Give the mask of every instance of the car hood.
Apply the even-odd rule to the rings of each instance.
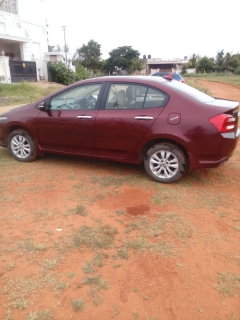
[[[18,107],[17,107],[7,111],[0,115],[3,117],[4,116],[11,116],[12,114],[21,113],[30,109],[32,109],[35,104],[36,103],[31,103],[26,105]]]

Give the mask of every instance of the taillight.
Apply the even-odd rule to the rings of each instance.
[[[210,122],[217,128],[220,133],[228,132],[232,132],[235,130],[235,126],[237,122],[237,118],[231,115],[224,114],[220,114],[222,115],[219,115],[209,119]]]

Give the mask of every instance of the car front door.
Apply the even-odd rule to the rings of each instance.
[[[38,138],[41,148],[46,151],[52,151],[56,152],[77,154],[96,155],[94,129],[95,121],[98,110],[101,93],[103,89],[101,83],[91,83],[77,86],[58,94],[52,97],[50,101],[48,110],[40,112],[37,121]]]
[[[96,122],[96,141],[97,155],[101,157],[106,157],[110,158],[123,159],[127,158],[134,150],[144,137],[152,125],[167,103],[169,98],[165,93],[146,86],[140,86],[136,84],[123,83],[115,84],[113,83],[108,85],[108,93],[105,92],[105,100],[97,115]]]

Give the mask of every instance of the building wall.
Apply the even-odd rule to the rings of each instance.
[[[45,4],[43,0],[16,0],[16,14],[1,10],[0,11],[0,52],[2,51],[13,53],[15,60],[36,61],[37,65],[37,69],[42,69],[41,75],[47,79],[47,74],[43,74],[44,69],[46,71],[43,51],[44,52],[48,51],[45,14]],[[7,41],[11,39],[11,42]]]

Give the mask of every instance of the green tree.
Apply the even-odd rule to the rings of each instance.
[[[232,63],[234,70],[234,72],[237,68],[239,71],[240,67],[240,55],[238,52],[236,55],[235,53],[232,57]]]
[[[227,52],[224,58],[224,62],[223,64],[224,70],[232,72],[239,66],[240,66],[240,55],[238,54],[236,54],[232,55],[231,53]]]
[[[84,44],[78,49],[77,50],[73,58],[74,62],[75,65],[80,64],[84,67],[91,70],[92,70],[95,74],[99,68],[100,70],[101,64],[101,45],[95,41],[94,40],[90,40],[86,45]]]
[[[213,71],[214,69],[214,60],[213,58],[209,58],[206,56],[205,56],[199,60],[198,63],[198,72],[205,73],[203,72],[209,73]]]
[[[48,52],[53,52],[54,50],[54,46],[48,45]]]
[[[76,79],[77,81],[87,79],[93,77],[93,74],[85,68],[80,64],[77,64],[76,67]]]
[[[105,69],[108,71],[113,72],[114,68],[118,67],[117,68],[122,70],[126,70],[127,72],[131,72],[136,70],[140,67],[140,63],[139,59],[140,53],[139,51],[135,50],[130,46],[122,46],[112,50],[109,54],[110,56],[105,63]]]
[[[138,58],[133,58],[131,61],[131,63],[129,69],[130,72],[141,71],[143,68],[143,60]]]
[[[234,70],[234,72],[236,75],[240,75],[240,66],[238,67]]]
[[[218,71],[224,71],[224,50],[220,50],[222,51],[218,51],[217,54],[215,61],[215,69]]]
[[[191,68],[196,68],[197,66],[198,61],[200,58],[198,54],[193,53],[188,62],[188,67]]]
[[[187,72],[188,65],[187,64],[183,64],[181,72],[181,74],[186,74]]]

